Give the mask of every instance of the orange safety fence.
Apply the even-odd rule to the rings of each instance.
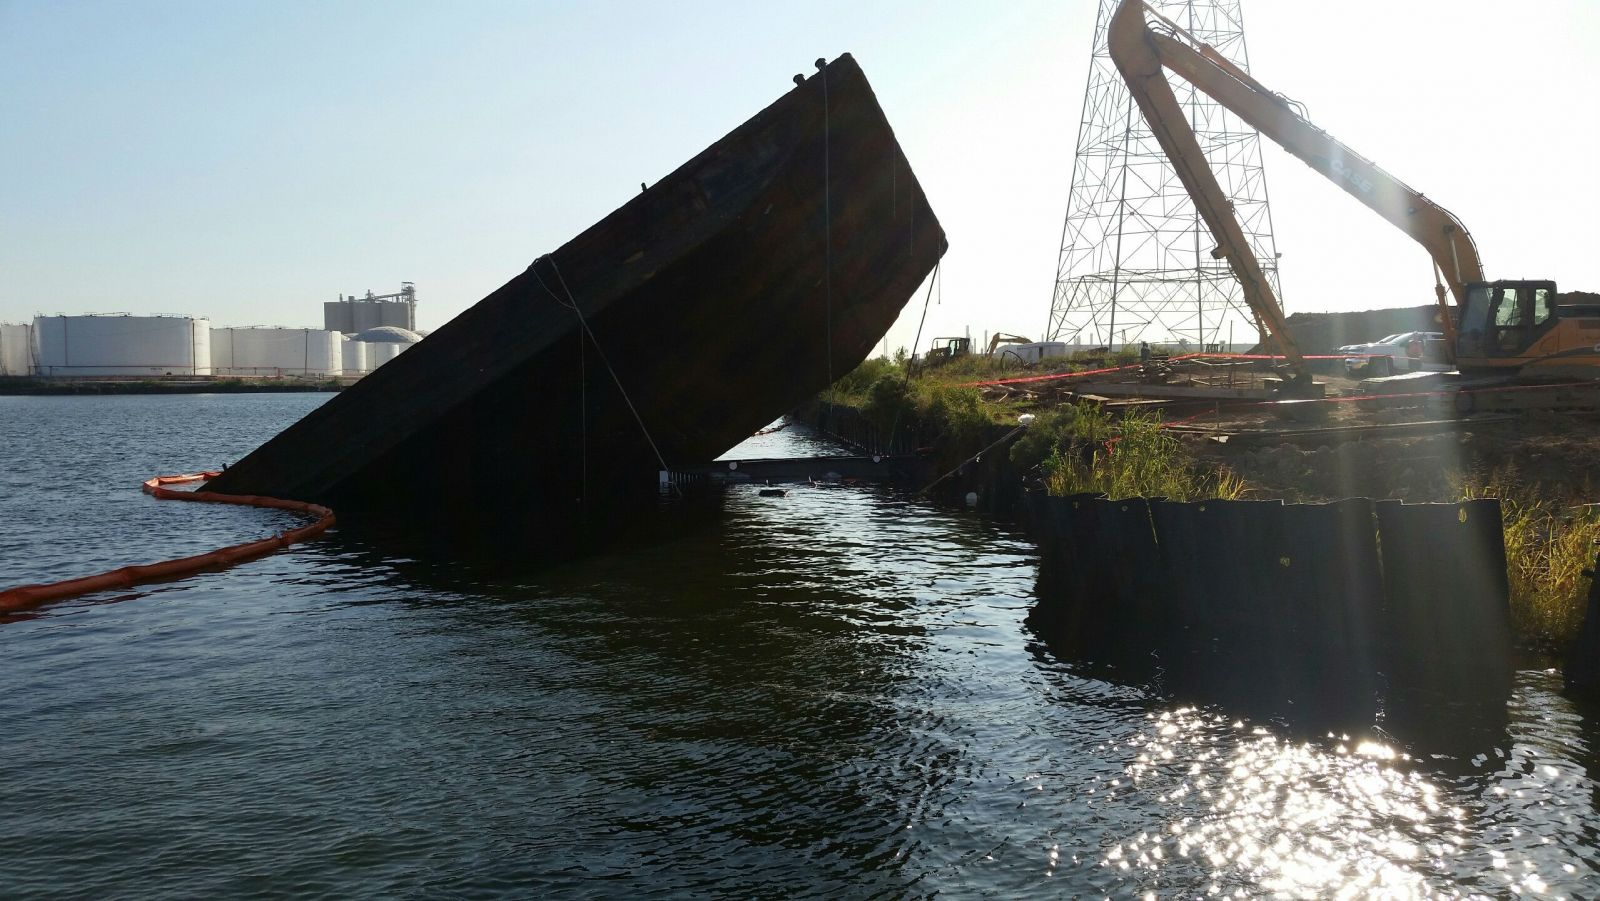
[[[167,485],[204,481],[220,474],[214,471],[190,474],[154,477],[143,482],[143,491],[158,499],[233,504],[288,510],[314,515],[318,518],[310,524],[266,538],[222,548],[198,555],[148,564],[128,566],[91,576],[45,584],[20,586],[0,591],[0,614],[20,612],[92,592],[125,588],[139,583],[178,578],[204,571],[224,568],[265,555],[321,534],[336,522],[333,511],[321,505],[252,495],[231,495],[212,492],[171,490]]]

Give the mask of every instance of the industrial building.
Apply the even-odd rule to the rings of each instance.
[[[339,301],[324,303],[324,330],[355,334],[369,329],[387,326],[416,331],[415,311],[416,293],[412,282],[403,282],[399,292],[385,295],[375,295],[369,290],[364,297],[340,295]]]
[[[135,316],[123,313],[39,316],[30,324],[0,324],[0,376],[63,378],[94,377],[212,376],[234,378],[357,378],[388,361],[423,338],[414,330],[416,293],[413,284],[407,281],[396,294],[341,297],[338,303],[324,304],[326,328],[239,327],[212,328],[209,319],[178,316]]]
[[[45,376],[126,376],[211,375],[212,369],[209,320],[202,318],[111,314],[35,317],[31,331],[33,374]]]
[[[332,377],[343,373],[343,338],[340,332],[316,329],[249,327],[245,328],[217,328],[209,330],[210,352],[215,374],[223,376],[248,377],[278,377],[287,376]]]

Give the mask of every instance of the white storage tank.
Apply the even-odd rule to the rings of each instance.
[[[373,343],[367,345],[370,368],[374,370],[393,359],[409,345],[386,343]]]
[[[105,376],[209,375],[211,371],[209,320],[197,318],[115,314],[35,317],[32,330],[37,374],[56,377]]]
[[[211,330],[212,361],[217,375],[244,377],[280,377],[287,376],[330,377],[339,375],[343,367],[342,335],[334,330],[248,327],[244,328],[220,328]]]
[[[28,324],[0,324],[0,376],[27,376],[33,374],[34,360],[32,333],[32,326]]]
[[[347,336],[343,341],[341,349],[342,363],[342,375],[347,376],[358,376],[368,372],[367,353],[368,344],[357,341]]]
[[[422,340],[422,336],[410,330],[392,326],[381,326],[362,331],[354,336],[355,340],[366,345],[367,365],[370,371],[393,359],[406,349]]]

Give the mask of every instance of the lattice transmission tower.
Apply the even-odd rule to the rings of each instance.
[[[1212,258],[1215,243],[1113,64],[1107,46],[1108,27],[1119,0],[1100,0],[1047,337],[1085,346],[1191,342],[1198,351],[1215,344],[1254,342],[1261,331],[1225,259]],[[1277,296],[1282,299],[1259,133],[1183,79],[1168,75],[1171,85]],[[1239,0],[1147,0],[1151,6],[1246,70],[1249,66]]]

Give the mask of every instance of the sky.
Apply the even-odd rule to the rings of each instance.
[[[108,312],[205,315],[216,325],[321,326],[321,302],[416,282],[419,328],[435,329],[777,98],[819,57],[851,52],[862,65],[951,243],[922,343],[935,336],[1002,331],[1040,338],[1048,319],[1097,3],[1092,0],[990,3],[884,0],[789,2],[397,2],[0,0],[0,321],[25,321],[37,314]],[[1592,0],[1245,0],[1244,19],[1253,74],[1308,107],[1312,121],[1455,213],[1475,236],[1490,278],[1553,278],[1564,289],[1600,290],[1600,178],[1594,166],[1600,142],[1600,3]],[[1269,142],[1263,154],[1288,311],[1369,309],[1432,302],[1430,263],[1420,247]],[[923,300],[919,292],[886,338],[889,348],[912,345]]]

